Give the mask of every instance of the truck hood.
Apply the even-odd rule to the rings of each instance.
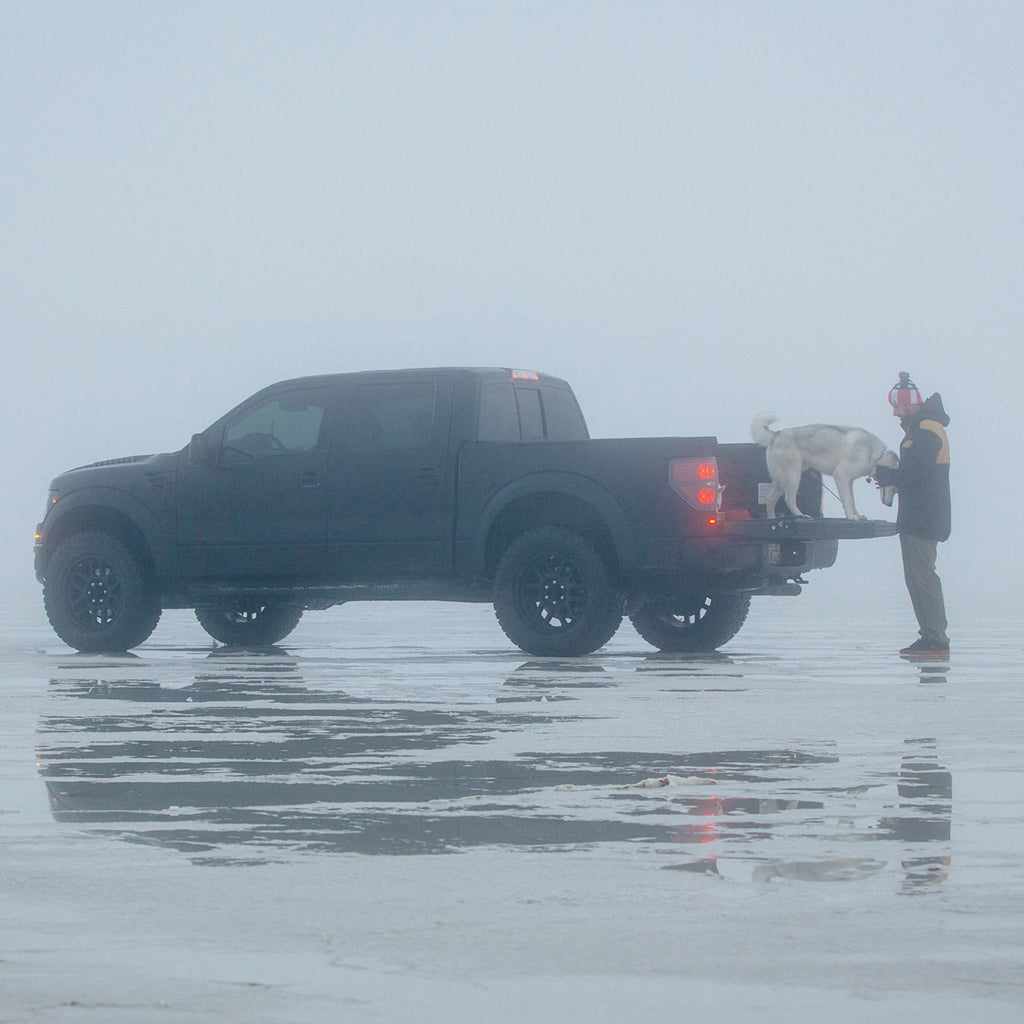
[[[74,472],[84,469],[117,465],[124,465],[142,462],[159,457],[155,455],[138,455],[106,460],[101,460],[69,471]]]
[[[138,455],[100,461],[71,469],[54,478],[51,484],[53,490],[64,491],[97,485],[116,486],[122,482],[144,475],[152,480],[154,476],[174,473],[179,453],[162,453],[147,455]]]

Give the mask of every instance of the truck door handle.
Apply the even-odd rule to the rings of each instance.
[[[415,476],[418,481],[427,482],[433,482],[439,479],[439,472],[436,467],[428,466],[417,468]]]
[[[314,471],[304,471],[299,473],[299,478],[300,486],[304,488],[314,488],[319,486],[319,481],[318,474]]]

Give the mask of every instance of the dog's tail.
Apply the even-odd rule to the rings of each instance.
[[[771,445],[777,436],[777,432],[769,429],[769,425],[777,420],[775,413],[761,412],[754,417],[750,428],[752,439],[759,444],[767,448]]]

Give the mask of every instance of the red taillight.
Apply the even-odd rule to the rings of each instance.
[[[693,507],[701,510],[717,512],[720,508],[722,487],[718,482],[717,459],[675,459],[670,462],[670,483],[674,491]]]

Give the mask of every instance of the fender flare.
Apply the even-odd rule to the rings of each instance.
[[[496,520],[510,505],[524,498],[545,494],[567,497],[578,501],[593,509],[598,520],[607,528],[621,572],[629,575],[636,565],[634,531],[620,503],[605,487],[584,476],[547,471],[529,474],[504,486],[489,499],[480,516],[478,533],[473,548],[474,567],[477,575],[484,576],[486,568],[488,540]],[[562,524],[571,527],[572,523]]]
[[[104,529],[104,520],[123,523],[136,532],[148,553],[156,580],[163,581],[176,577],[177,561],[172,522],[162,522],[149,506],[130,492],[103,487],[94,487],[74,491],[60,499],[43,522],[43,542],[49,550],[54,546],[50,538],[55,535],[61,538],[77,531],[75,527],[64,529],[70,517],[80,517],[89,528]]]

